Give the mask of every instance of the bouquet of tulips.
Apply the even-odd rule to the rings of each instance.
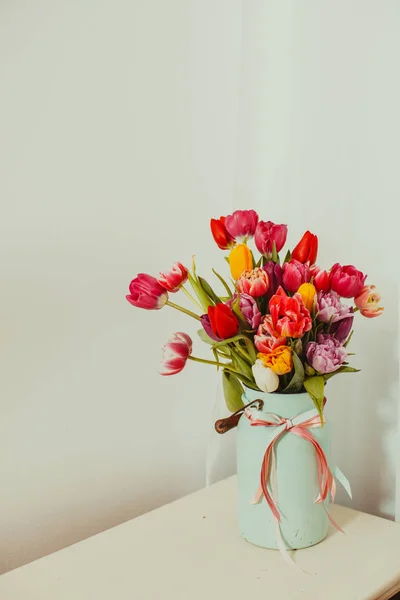
[[[208,282],[197,274],[194,260],[190,270],[177,261],[170,270],[157,278],[141,273],[130,283],[130,294],[125,297],[132,305],[149,310],[160,309],[166,305],[181,311],[198,320],[201,327],[198,332],[200,339],[210,346],[213,361],[192,356],[192,340],[186,333],[177,332],[169,340],[163,350],[161,375],[172,375],[181,372],[189,360],[210,364],[222,371],[224,393],[228,409],[233,412],[242,407],[243,386],[264,392],[285,394],[308,392],[321,415],[322,411],[325,384],[333,375],[357,371],[348,364],[347,347],[351,339],[354,315],[358,310],[366,318],[378,317],[384,310],[379,306],[380,296],[373,285],[365,285],[366,275],[351,265],[334,264],[328,271],[316,265],[318,246],[318,237],[307,231],[292,251],[287,250],[282,261],[279,254],[286,243],[287,225],[261,221],[254,210],[237,210],[233,214],[210,221],[213,238],[220,249],[227,252],[226,260],[229,264],[231,278],[224,278],[213,270],[223,292],[217,294]],[[196,307],[191,311],[171,301],[170,295],[182,291]],[[249,243],[253,238],[259,256],[250,248]],[[342,299],[352,299],[346,304]]]

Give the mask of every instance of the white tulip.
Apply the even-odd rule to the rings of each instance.
[[[279,376],[273,371],[268,367],[265,366],[261,359],[257,359],[255,363],[252,368],[252,371],[257,385],[261,391],[270,393],[276,391],[279,386]]]

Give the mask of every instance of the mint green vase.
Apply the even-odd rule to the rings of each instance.
[[[275,445],[276,459],[276,483],[278,507],[281,517],[280,529],[285,546],[289,549],[300,549],[315,545],[326,537],[328,531],[329,519],[321,503],[315,503],[319,493],[317,465],[314,447],[310,442],[294,434],[289,430],[282,435]],[[252,426],[244,414],[239,420],[237,436],[238,514],[240,532],[243,538],[258,546],[273,549],[277,548],[276,520],[264,498],[257,505],[251,502],[260,483],[261,466],[265,450],[276,433],[276,427]],[[262,419],[268,413],[291,419],[304,412],[313,409],[314,405],[308,394],[269,394],[246,389],[243,399],[245,404],[257,399],[262,399],[265,403],[260,411],[256,407],[249,409]],[[322,447],[329,461],[330,439],[329,427],[326,423],[323,428],[319,427],[309,430]],[[328,498],[324,504],[328,510]]]

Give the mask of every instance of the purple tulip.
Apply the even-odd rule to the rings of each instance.
[[[333,372],[340,368],[340,367],[347,358],[347,354],[346,350],[340,341],[331,335],[319,334],[317,338],[317,342],[311,342],[307,344],[306,355],[308,363],[319,373],[324,374]]]
[[[241,293],[239,299],[239,307],[242,314],[245,319],[253,331],[258,328],[260,324],[261,320],[261,314],[258,308],[257,303],[253,297],[245,293]],[[229,308],[232,308],[233,302],[237,298],[237,294],[234,294],[233,298],[229,300],[226,304]]]
[[[353,313],[351,308],[351,315],[339,321],[333,322],[330,328],[329,333],[333,335],[339,342],[344,343],[349,335],[352,328],[354,317]]]
[[[282,285],[282,268],[279,264],[272,261],[268,261],[263,268],[267,272],[269,280],[269,287],[265,297],[268,302],[272,296],[276,294],[277,289]]]
[[[352,311],[351,307],[341,302],[338,294],[334,290],[326,293],[320,291],[317,296],[317,300],[318,320],[326,323],[330,322],[335,323],[340,320],[349,318]]]

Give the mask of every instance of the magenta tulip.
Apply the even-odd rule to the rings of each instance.
[[[335,338],[341,342],[344,343],[348,337],[351,331],[353,325],[354,317],[352,308],[349,316],[343,319],[335,322],[331,324],[329,331],[330,334],[334,335]]]
[[[175,262],[169,271],[164,273],[160,273],[158,281],[162,286],[165,289],[169,292],[174,293],[178,291],[183,284],[187,281],[188,277],[188,270],[179,262]]]
[[[192,340],[186,333],[178,332],[173,334],[163,348],[163,354],[161,362],[162,368],[160,374],[164,376],[174,375],[182,371],[192,351]]]
[[[258,221],[258,214],[253,210],[237,210],[231,215],[226,216],[225,221],[225,227],[230,236],[236,240],[240,240],[244,238],[251,238],[254,236]]]
[[[271,259],[274,241],[275,243],[276,251],[279,252],[285,244],[287,235],[287,226],[282,224],[275,224],[270,221],[266,222],[260,221],[257,226],[255,233],[255,244],[260,253]]]
[[[292,259],[290,262],[286,262],[283,266],[283,285],[286,291],[293,293],[297,292],[301,284],[306,283],[310,281],[310,270],[308,264],[303,264],[296,260]]]
[[[168,293],[160,284],[157,279],[147,274],[141,273],[131,281],[129,288],[130,294],[125,297],[134,306],[148,310],[155,310],[160,309],[165,305],[168,300]]]
[[[358,296],[363,288],[366,277],[362,272],[358,270],[352,265],[348,265],[342,266],[337,263],[331,268],[331,289],[337,292],[341,296],[347,298],[352,298]]]

